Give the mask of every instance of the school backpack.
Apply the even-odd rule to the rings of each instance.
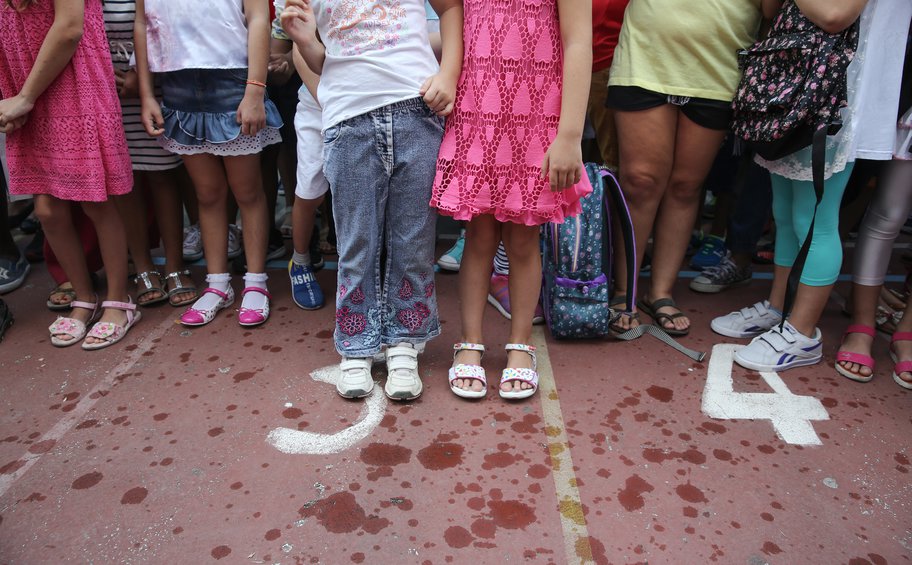
[[[612,334],[610,327],[622,313],[610,308],[612,273],[613,235],[611,210],[617,210],[627,263],[627,295],[626,312],[632,312],[637,277],[635,243],[632,223],[625,199],[616,178],[608,169],[588,162],[585,166],[593,191],[581,199],[581,212],[577,216],[565,219],[563,223],[547,223],[543,229],[543,308],[548,328],[556,339],[602,338]],[[705,354],[684,348],[657,326],[642,324],[637,327],[613,337],[624,340],[631,340],[648,333],[654,336],[696,360],[702,360]]]
[[[847,71],[857,48],[859,34],[857,22],[842,32],[834,34],[827,33],[804,15],[794,0],[785,0],[766,37],[738,55],[743,75],[733,101],[734,118],[732,132],[765,160],[777,160],[811,145],[813,182],[818,206],[823,197],[826,137],[841,130],[840,110],[847,105]],[[783,321],[790,311],[811,242],[814,226],[813,220],[791,271],[784,309]]]

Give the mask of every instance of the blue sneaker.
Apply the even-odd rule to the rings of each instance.
[[[461,230],[459,237],[451,248],[444,253],[437,261],[438,266],[442,269],[448,271],[458,272],[460,268],[465,242],[465,230]]]
[[[315,278],[313,268],[309,265],[299,265],[290,260],[288,264],[288,271],[291,283],[293,300],[298,307],[307,310],[313,310],[318,309],[324,306],[324,297],[321,289]]]
[[[701,270],[719,265],[722,260],[727,254],[727,250],[724,239],[713,235],[708,235],[703,238],[701,246],[691,259],[690,266],[697,270]]]
[[[4,258],[0,258],[0,294],[4,294],[18,288],[24,281],[30,270],[30,265],[25,256],[21,253],[18,260],[14,261]]]

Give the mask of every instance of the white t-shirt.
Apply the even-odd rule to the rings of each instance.
[[[425,80],[437,72],[439,67],[429,44],[425,7],[423,0],[312,0],[320,37],[327,50],[317,94],[323,110],[323,130],[345,120],[387,105],[419,96],[419,89]]]
[[[145,12],[148,60],[151,72],[167,72],[186,69],[219,69],[247,67],[248,30],[243,8],[243,0],[145,0]]]
[[[859,42],[855,57],[849,67],[847,79],[848,105],[842,112],[844,126],[836,135],[828,138],[825,179],[844,170],[848,163],[860,159],[891,160],[895,141],[897,116],[907,34],[912,16],[912,0],[868,0],[860,19]],[[812,180],[810,147],[775,161],[767,161],[757,156],[756,161],[771,172],[790,179],[802,181]]]

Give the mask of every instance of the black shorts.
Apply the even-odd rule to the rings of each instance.
[[[268,96],[275,104],[283,121],[283,125],[280,131],[283,144],[295,145],[296,141],[296,134],[294,126],[294,119],[298,102],[298,91],[302,84],[302,81],[296,71],[284,85],[278,86],[270,85],[268,88]]]
[[[668,95],[634,86],[609,86],[605,105],[618,111],[639,111],[657,107],[667,104],[678,106],[684,115],[698,125],[708,129],[719,130],[729,130],[733,113],[730,102],[700,98]]]

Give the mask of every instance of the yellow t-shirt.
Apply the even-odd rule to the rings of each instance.
[[[731,102],[741,76],[737,63],[737,51],[754,44],[762,17],[760,0],[631,0],[626,12],[618,46],[610,73],[609,86],[636,86],[669,95],[685,96]]]

